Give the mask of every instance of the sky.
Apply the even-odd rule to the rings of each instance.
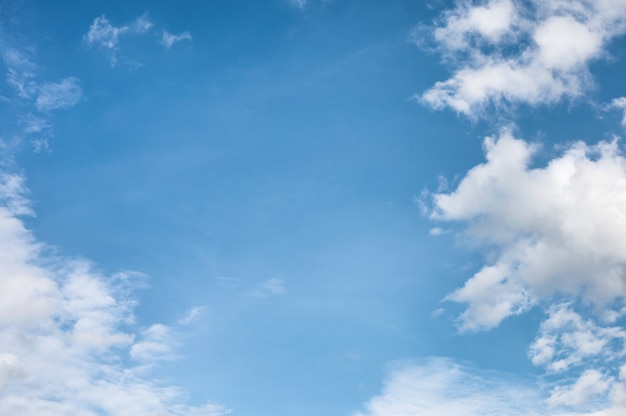
[[[626,159],[623,139],[626,127],[626,0],[372,0],[86,1],[0,0],[0,415],[292,416],[540,415],[557,416],[616,416],[626,414]]]

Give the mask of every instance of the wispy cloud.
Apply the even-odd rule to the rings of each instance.
[[[500,373],[487,371],[461,365],[447,359],[434,358],[420,364],[395,365],[384,384],[382,392],[365,403],[364,410],[354,413],[353,416],[412,416],[416,415],[443,416],[455,415],[474,416],[617,416],[626,413],[626,367],[619,371],[620,376],[614,377],[608,376],[594,369],[589,369],[569,384],[556,387],[547,395],[539,384]]]
[[[433,87],[416,98],[435,109],[447,107],[470,117],[481,117],[489,104],[502,109],[512,104],[524,103],[533,105],[554,103],[565,97],[570,98],[581,97],[594,83],[588,68],[589,62],[607,56],[606,48],[610,40],[626,32],[626,1],[615,1],[533,0],[527,3],[510,0],[492,0],[485,2],[463,0],[453,9],[444,13],[436,26],[428,31],[438,50],[455,71],[450,79],[436,83]],[[417,30],[421,36],[425,30]]]
[[[37,109],[41,111],[48,111],[58,109],[64,109],[72,107],[78,103],[82,96],[82,89],[79,80],[75,77],[68,77],[57,83],[44,83],[39,87],[36,102]]]
[[[546,408],[538,391],[532,384],[507,379],[503,376],[463,367],[449,360],[439,358],[430,360],[422,364],[411,364],[398,366],[385,381],[382,393],[369,400],[365,405],[365,410],[356,413],[352,416],[413,416],[417,415],[440,416],[458,415],[471,416],[518,416],[547,415]]]
[[[178,320],[178,324],[184,326],[190,325],[193,322],[197,320],[203,316],[206,312],[206,307],[202,306],[197,306],[199,307],[194,307],[187,311],[182,318]]]
[[[85,36],[86,42],[97,46],[106,52],[109,58],[111,66],[116,66],[118,59],[116,53],[118,49],[119,40],[122,35],[133,34],[143,34],[148,32],[153,26],[152,21],[145,15],[140,16],[130,23],[126,25],[116,26],[112,25],[106,16],[102,15],[94,20]]]
[[[264,298],[271,296],[279,295],[283,295],[287,293],[287,290],[285,286],[284,279],[280,278],[271,278],[262,282],[252,289],[250,293],[253,297]]]
[[[48,140],[53,136],[50,115],[51,111],[71,108],[80,102],[83,94],[79,79],[75,77],[67,77],[57,82],[43,81],[37,76],[38,68],[34,63],[32,58],[28,52],[0,44],[0,49],[4,63],[7,69],[6,76],[6,82],[14,91],[14,95],[6,98],[8,104],[15,108],[26,112],[18,116],[17,121],[24,133],[37,136],[31,141],[36,151],[40,151],[48,148]]]
[[[159,31],[160,35],[155,34],[155,23],[149,18],[147,14],[140,16],[130,23],[117,26],[113,25],[104,15],[98,17],[94,20],[84,37],[85,43],[98,47],[108,56],[111,67],[116,66],[119,60],[118,54],[119,54],[121,39],[130,35],[146,35],[150,34],[159,37],[158,42],[165,47],[166,50],[170,49],[175,43],[187,40],[192,40],[192,36],[187,30],[179,34],[174,34],[166,30]]]
[[[162,38],[160,42],[167,50],[175,43],[186,40],[192,40],[192,37],[190,33],[186,31],[179,34],[173,34],[165,30],[162,33]]]
[[[609,108],[619,109],[623,111],[623,117],[621,121],[622,126],[626,127],[626,97],[620,97],[612,100],[609,106]]]
[[[168,414],[174,416],[204,415],[213,416],[228,414],[227,410],[216,404],[195,407],[184,404],[184,394],[180,389],[151,380],[147,371],[158,360],[172,357],[175,345],[165,325],[155,324],[143,330],[137,330],[134,323],[133,308],[136,302],[128,294],[133,285],[132,274],[122,273],[107,277],[95,272],[88,261],[54,255],[26,228],[21,217],[32,214],[22,176],[0,171],[0,346],[0,414],[15,415],[103,414],[128,415]],[[139,365],[127,364],[129,359],[137,361]]]

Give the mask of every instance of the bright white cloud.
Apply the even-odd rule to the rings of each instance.
[[[48,111],[58,109],[64,109],[69,108],[75,105],[80,101],[82,94],[82,89],[78,79],[74,77],[69,77],[57,83],[45,83],[40,86],[38,90],[38,95],[36,101],[36,106],[39,111]]]
[[[0,414],[20,416],[41,415],[129,415],[214,416],[228,414],[227,410],[214,404],[198,407],[184,405],[184,394],[179,389],[150,380],[147,369],[155,360],[171,355],[173,346],[168,327],[157,324],[139,332],[134,330],[132,310],[135,302],[128,296],[131,274],[104,276],[94,271],[86,260],[69,259],[50,254],[25,226],[20,216],[32,214],[21,176],[2,172],[0,176]],[[140,360],[142,364],[135,367],[125,365],[128,357]]]
[[[465,0],[458,3],[456,8],[443,14],[440,23],[432,31],[432,36],[444,58],[456,68],[451,78],[437,83],[418,98],[436,110],[446,107],[471,117],[479,117],[490,104],[499,107],[519,103],[535,105],[554,103],[565,97],[574,98],[582,96],[594,83],[587,67],[590,62],[607,54],[606,48],[610,41],[626,32],[626,0],[533,0],[526,2],[507,0],[493,0],[481,2]]]
[[[516,138],[506,131],[498,138],[486,138],[485,143],[487,161],[471,169],[453,192],[434,194],[432,218],[447,221],[461,221],[468,224],[466,235],[472,242],[490,249],[490,261],[461,287],[449,295],[446,299],[467,304],[467,308],[460,318],[461,330],[488,329],[498,325],[507,316],[522,313],[540,300],[556,294],[580,295],[587,301],[600,305],[615,300],[622,302],[626,294],[626,162],[616,141],[589,146],[581,142],[572,144],[560,155],[542,167],[531,167],[532,158],[538,147]]]
[[[192,40],[192,37],[190,33],[186,31],[180,34],[173,34],[169,32],[164,30],[162,34],[161,44],[168,50],[174,43],[179,42],[185,40]]]

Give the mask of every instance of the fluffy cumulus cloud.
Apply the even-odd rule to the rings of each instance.
[[[456,68],[450,79],[439,82],[418,97],[422,102],[436,109],[448,107],[459,113],[472,117],[480,116],[488,106],[501,107],[524,102],[533,105],[554,103],[565,97],[574,98],[580,97],[594,84],[588,68],[589,62],[607,55],[607,47],[612,39],[626,32],[626,0],[531,0],[527,2],[508,0],[491,0],[484,2],[463,0],[452,10],[448,11],[431,31],[432,38],[446,61]]]
[[[61,257],[50,253],[46,246],[36,240],[20,218],[32,214],[21,176],[2,172],[0,176],[0,414],[20,416],[33,415],[105,415],[214,416],[227,414],[227,410],[216,404],[195,407],[184,404],[184,394],[178,388],[151,381],[148,369],[158,360],[172,357],[171,328],[158,324],[137,331],[133,319],[132,274],[106,276],[94,271],[88,261]]]
[[[522,313],[536,305],[547,305],[546,317],[529,349],[529,357],[534,365],[545,370],[545,404],[553,415],[559,409],[576,409],[580,414],[602,416],[626,414],[626,332],[619,323],[626,313],[626,207],[626,161],[618,141],[602,142],[592,146],[579,142],[562,147],[558,156],[539,166],[533,164],[533,159],[541,147],[513,137],[508,130],[484,140],[486,161],[468,171],[454,190],[433,194],[431,218],[441,221],[458,221],[466,225],[464,236],[466,243],[485,250],[487,262],[459,288],[448,295],[445,299],[465,304],[466,308],[458,320],[461,331],[485,330],[499,325],[506,317]]]
[[[541,409],[533,406],[512,410],[461,410],[462,414],[518,414],[615,416],[626,414],[626,332],[622,325],[626,309],[626,159],[618,138],[591,145],[579,141],[557,146],[558,155],[544,163],[536,163],[537,153],[554,151],[514,137],[508,129],[484,141],[486,161],[470,169],[452,190],[441,188],[432,194],[430,216],[434,221],[463,223],[462,240],[485,254],[484,264],[445,299],[466,305],[458,320],[460,332],[488,330],[499,325],[509,316],[521,314],[538,305],[545,307],[545,317],[527,353],[533,364],[545,372],[537,389]],[[626,0],[493,0],[479,1],[461,0],[428,31],[453,73],[448,80],[437,83],[418,98],[434,109],[448,108],[473,118],[487,115],[486,109],[513,109],[518,103],[535,107],[568,99],[583,98],[593,84],[589,63],[607,57],[611,41],[626,32]],[[393,376],[382,395],[371,400],[368,416],[395,414],[457,414],[457,400],[419,386],[421,382],[398,374]],[[626,98],[615,98],[605,109],[626,110]],[[423,397],[425,390],[435,403],[410,402],[412,397]],[[486,400],[484,390],[478,389],[467,397]],[[500,394],[494,394],[490,401],[497,407]],[[444,380],[451,380],[449,371],[443,371]],[[442,234],[439,226],[431,234]]]
[[[467,224],[466,233],[470,240],[489,249],[491,261],[483,267],[460,288],[448,296],[449,300],[465,303],[469,306],[461,317],[461,328],[465,330],[488,329],[498,325],[505,317],[523,312],[541,300],[556,294],[580,295],[587,301],[600,305],[623,300],[626,295],[626,213],[623,208],[626,203],[626,161],[616,140],[589,146],[581,142],[570,144],[559,157],[552,159],[546,166],[532,167],[532,158],[539,148],[504,131],[498,138],[487,138],[484,143],[487,161],[471,169],[452,192],[434,194],[432,218],[447,221],[460,221]]]

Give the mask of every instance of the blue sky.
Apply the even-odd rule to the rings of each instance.
[[[626,2],[573,0],[405,1],[308,0],[147,2],[14,0],[0,3],[0,50],[2,58],[0,102],[0,414],[57,414],[186,416],[339,415],[353,416],[486,415],[616,416],[626,412],[626,215],[626,164],[621,137],[626,126],[625,42]]]

